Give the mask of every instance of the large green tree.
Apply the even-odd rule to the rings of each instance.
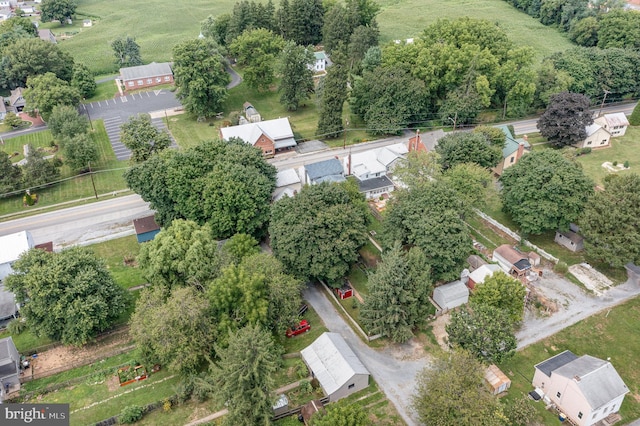
[[[14,166],[6,152],[0,150],[0,194],[5,194],[20,189],[22,184],[22,170],[19,166]]]
[[[229,425],[245,426],[266,425],[271,424],[275,386],[274,375],[280,366],[280,354],[270,334],[258,326],[248,326],[229,336],[229,346],[225,349],[218,348],[217,352],[219,359],[211,372],[213,380],[217,389],[216,396],[220,403],[225,404],[229,411],[225,420]]]
[[[593,182],[584,173],[580,165],[576,162],[565,158],[560,152],[552,150],[543,150],[530,153],[523,157],[513,166],[505,170],[500,179],[502,186],[501,196],[504,210],[510,214],[512,218],[519,226],[521,231],[527,234],[539,234],[547,230],[568,229],[569,224],[578,219],[586,204],[588,198],[593,192]]]
[[[133,167],[124,174],[129,187],[151,203],[160,224],[167,226],[174,219],[180,218],[192,220],[201,224],[210,223],[214,238],[223,239],[238,233],[244,233],[259,237],[263,233],[269,214],[269,204],[275,184],[275,168],[263,159],[261,151],[241,141],[234,140],[229,142],[219,141],[205,141],[195,147],[177,152],[172,150],[168,150]]]
[[[280,103],[290,111],[296,111],[300,105],[305,103],[314,91],[313,70],[308,67],[314,62],[314,56],[311,49],[296,45],[294,42],[289,41],[285,45],[279,59],[278,68],[278,72],[281,76],[280,84],[278,90],[280,93]]]
[[[37,29],[31,22],[29,19],[15,16],[0,22],[0,52],[6,47],[19,39],[26,38],[33,38],[37,37]]]
[[[214,329],[210,316],[208,301],[202,294],[190,287],[174,289],[168,297],[164,289],[160,288],[144,289],[136,303],[136,308],[130,319],[130,334],[145,362],[152,364],[158,363],[172,371],[186,376],[197,371],[206,358],[212,355],[215,338]]]
[[[556,95],[551,96],[548,106],[538,121],[537,126],[541,134],[556,146],[560,147],[572,145],[582,141],[587,137],[586,127],[593,123],[592,113],[589,109],[590,105],[590,101],[588,97],[578,93],[563,92]]]
[[[209,117],[221,111],[222,105],[227,95],[226,85],[230,82],[230,77],[225,69],[225,62],[214,41],[206,39],[195,39],[186,41],[174,46],[173,51],[174,64],[172,68],[177,89],[177,95],[188,112],[197,116]]]
[[[117,285],[103,261],[87,248],[71,248],[58,253],[33,249],[24,254],[13,265],[14,272],[6,280],[6,287],[16,295],[16,301],[22,305],[21,312],[30,330],[37,336],[46,337],[64,344],[81,345],[90,341],[100,332],[108,328],[125,311],[127,296],[122,288]]]
[[[141,53],[140,52],[140,47],[133,37],[127,36],[125,37],[119,37],[111,42],[111,46],[114,53],[116,66],[121,67],[128,67],[142,65]]]
[[[640,102],[638,103],[637,103],[632,112],[632,113],[629,118],[629,121],[632,126],[640,126]]]
[[[28,145],[29,151],[26,157],[26,164],[22,166],[23,183],[23,187],[32,188],[52,183],[58,179],[60,175],[59,169],[55,166],[53,162],[45,158],[43,153],[32,145]]]
[[[75,13],[77,6],[75,0],[43,0],[40,5],[40,17],[42,22],[47,22],[55,20],[60,21],[61,25],[65,25],[67,20],[72,18]]]
[[[420,372],[417,378],[417,391],[413,398],[413,406],[421,422],[426,425],[441,426],[457,425],[464,426],[496,426],[504,424],[500,418],[497,400],[488,392],[484,379],[484,368],[481,363],[470,354],[464,351],[455,351],[436,358],[433,363]]]
[[[281,52],[284,46],[285,41],[281,36],[263,28],[259,28],[245,31],[232,42],[230,46],[230,50],[236,57],[238,64],[244,66],[244,71],[243,78],[251,88],[259,90],[267,90],[275,79],[275,68],[276,58]]]
[[[591,257],[615,267],[620,267],[630,262],[640,266],[640,225],[638,221],[640,214],[640,174],[625,172],[619,175],[608,175],[604,182],[605,190],[596,192],[585,206],[580,219],[580,231],[585,239],[585,251]]]
[[[597,43],[599,48],[623,48],[640,50],[640,11],[632,10],[614,10],[610,12],[603,14],[600,19],[597,34]]]
[[[24,93],[24,98],[29,109],[40,113],[45,121],[49,119],[51,113],[54,107],[61,105],[74,106],[78,105],[81,97],[80,92],[66,81],[62,80],[52,73],[47,73],[30,77],[27,81],[27,87]]]
[[[472,306],[481,305],[485,305],[497,309],[506,311],[512,324],[517,325],[522,321],[524,313],[524,304],[527,291],[525,286],[519,281],[501,271],[494,272],[492,276],[486,278],[482,284],[478,285],[473,294],[471,300]]]
[[[437,178],[441,175],[442,169],[440,162],[439,155],[434,151],[424,152],[426,151],[410,151],[407,155],[406,159],[398,164],[394,170],[394,177],[398,178],[404,184],[409,188],[413,188],[428,183]]]
[[[445,329],[448,334],[448,340],[451,345],[460,347],[468,351],[480,360],[490,363],[499,363],[513,356],[517,345],[517,341],[513,329],[513,324],[507,311],[485,304],[474,304],[473,306],[454,311],[451,315],[450,323],[446,325]]]
[[[502,158],[502,149],[497,146],[491,145],[483,135],[476,133],[465,133],[460,132],[449,134],[440,139],[436,148],[436,152],[440,155],[440,159],[443,169],[446,170],[458,164],[465,163],[475,163],[488,169],[496,166]]]
[[[360,317],[369,333],[374,334],[380,334],[391,339],[396,342],[402,343],[413,337],[413,330],[418,323],[424,319],[425,315],[423,308],[427,302],[432,287],[429,275],[429,267],[425,264],[426,258],[419,262],[420,253],[416,256],[415,252],[420,250],[416,247],[412,248],[414,255],[411,259],[418,260],[418,265],[410,266],[410,260],[400,245],[396,244],[393,248],[383,253],[382,262],[378,264],[376,271],[369,276],[368,283],[369,293],[361,310]],[[424,271],[416,276],[425,266]]]
[[[320,137],[334,138],[341,135],[344,128],[342,119],[342,115],[344,104],[347,98],[347,90],[348,70],[346,66],[346,57],[341,53],[336,52],[333,57],[334,63],[327,71],[327,75],[321,80],[321,84],[322,88],[320,96],[319,113],[319,119],[316,134]]]
[[[80,133],[72,137],[67,138],[62,142],[66,162],[73,170],[82,172],[90,168],[90,163],[98,160],[99,156],[97,145],[87,133]]]
[[[47,125],[53,137],[58,140],[62,140],[66,138],[71,138],[79,134],[82,134],[87,132],[89,125],[88,119],[84,116],[79,114],[75,107],[67,105],[58,105],[53,108],[50,116]]]
[[[472,244],[466,225],[462,219],[466,206],[453,189],[444,182],[434,182],[424,184],[408,190],[397,191],[396,195],[390,204],[383,226],[383,241],[388,248],[397,242],[404,244],[415,245],[423,250],[432,269],[433,276],[435,281],[450,279],[457,277],[472,249]]]
[[[72,76],[71,85],[79,90],[80,93],[83,98],[88,98],[92,97],[96,90],[97,86],[93,73],[90,71],[86,65],[79,63],[74,64]]]
[[[366,411],[359,405],[343,400],[329,405],[324,412],[320,411],[314,414],[311,419],[310,426],[366,426],[370,423]]]
[[[62,51],[57,45],[37,38],[21,38],[5,48],[2,52],[2,60],[0,64],[0,84],[9,88],[24,87],[27,82],[27,78],[48,73],[52,73],[60,79],[69,82],[72,78],[74,60],[68,53]]]
[[[156,128],[153,124],[149,114],[139,114],[136,116],[130,117],[127,122],[122,124],[120,134],[122,143],[132,152],[131,160],[135,163],[143,162],[153,155],[167,148],[171,145],[171,139],[167,131]]]
[[[146,278],[152,285],[166,288],[167,290],[183,286],[193,286],[202,290],[207,283],[219,274],[219,269],[225,262],[218,251],[217,242],[213,238],[211,228],[207,223],[201,226],[192,221],[182,220],[174,220],[171,225],[165,228],[151,241],[142,246],[137,260]]]
[[[287,29],[286,38],[304,46],[320,44],[322,37],[322,33],[324,10],[323,4],[321,0],[291,0],[289,3],[289,12],[287,22]]]
[[[366,221],[367,213],[364,206],[353,198],[343,186],[330,183],[323,183],[318,185],[306,186],[293,198],[286,197],[273,204],[269,229],[271,245],[275,255],[283,264],[287,270],[301,277],[313,279],[325,279],[336,285],[345,276],[351,263],[358,259],[358,249],[365,243]]]
[[[485,168],[475,163],[460,163],[447,170],[443,175],[443,178],[451,188],[455,190],[459,196],[469,208],[480,208],[487,204],[491,199],[495,200],[497,196],[497,192],[495,189],[491,172]]]

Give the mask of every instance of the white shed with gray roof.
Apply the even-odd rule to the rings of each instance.
[[[462,305],[468,302],[469,294],[469,290],[465,284],[462,281],[458,280],[435,288],[433,292],[433,299],[440,309],[441,310],[448,310]]]
[[[317,379],[325,394],[333,402],[365,388],[369,385],[369,372],[340,334],[336,333],[325,332],[309,346],[301,351],[301,356],[315,378]]]

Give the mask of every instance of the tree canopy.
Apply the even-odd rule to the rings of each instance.
[[[318,411],[312,416],[310,424],[312,426],[366,426],[370,423],[367,414],[360,405],[349,402],[346,399],[332,404],[327,407],[325,412]]]
[[[512,324],[516,325],[522,321],[524,313],[524,307],[525,297],[527,293],[525,286],[517,280],[501,271],[494,272],[492,276],[486,278],[482,284],[478,285],[473,294],[471,300],[472,306],[481,305],[490,306],[497,309],[506,311]]]
[[[122,143],[132,152],[131,160],[136,163],[144,162],[153,155],[167,148],[171,145],[171,139],[167,131],[156,128],[153,124],[149,114],[139,114],[129,118],[128,121],[122,124],[120,134]]]
[[[23,187],[32,188],[51,183],[58,179],[60,175],[59,169],[55,166],[53,162],[44,158],[44,154],[40,150],[32,145],[29,145],[29,151],[26,157],[26,164],[22,167],[23,183]]]
[[[66,138],[71,138],[79,134],[82,134],[87,132],[89,125],[87,117],[79,114],[75,107],[67,105],[58,105],[53,108],[50,116],[47,125],[53,137],[58,140],[62,140]]]
[[[72,137],[64,139],[62,143],[66,163],[70,166],[72,170],[79,171],[83,171],[90,168],[90,163],[98,160],[99,156],[97,145],[87,133],[80,133]]]
[[[276,61],[276,57],[280,54],[284,46],[285,41],[281,36],[263,28],[246,30],[232,42],[229,47],[231,52],[235,55],[239,64],[244,66],[244,71],[243,78],[251,88],[262,90],[267,90],[275,80],[274,65]]]
[[[268,220],[271,195],[275,185],[275,168],[263,159],[261,151],[241,141],[234,140],[229,142],[219,141],[205,141],[192,148],[179,151],[168,150],[134,166],[125,173],[125,178],[130,188],[140,194],[144,200],[148,201],[156,212],[156,219],[164,226],[168,226],[172,220],[181,218],[195,221],[200,224],[210,223],[213,237],[217,239],[227,238],[237,233],[244,233],[255,236],[261,235]]]
[[[67,19],[71,19],[75,13],[77,6],[76,2],[73,0],[43,0],[40,5],[40,17],[42,22],[46,22],[55,20],[59,21],[63,26],[67,23]]]
[[[111,46],[114,53],[116,66],[121,67],[128,67],[142,65],[141,53],[140,52],[140,47],[133,37],[127,36],[125,37],[119,37],[111,42]]]
[[[618,175],[610,175],[606,177],[604,182],[605,190],[596,192],[585,206],[579,222],[580,226],[580,232],[585,240],[585,251],[591,257],[615,267],[621,267],[630,262],[640,266],[640,225],[637,219],[640,215],[640,174],[625,172]]]
[[[197,116],[209,117],[219,112],[227,95],[226,85],[230,82],[230,77],[225,68],[225,62],[215,43],[209,39],[193,39],[181,43],[173,47],[173,57],[174,63],[172,68],[178,97],[188,112]]]
[[[474,163],[488,169],[495,167],[502,158],[502,148],[491,144],[484,135],[477,133],[465,133],[459,132],[449,134],[441,138],[436,147],[436,151],[440,156],[440,161],[444,170],[446,170],[458,164],[465,163]]]
[[[449,169],[442,176],[444,180],[451,188],[455,190],[459,198],[462,200],[469,210],[473,208],[480,208],[487,204],[489,200],[496,199],[497,195],[493,182],[492,173],[485,168],[475,163],[460,163]]]
[[[49,119],[51,113],[55,107],[61,105],[74,106],[78,105],[80,98],[80,92],[76,88],[71,86],[68,82],[58,78],[52,73],[47,73],[30,77],[27,81],[27,87],[24,93],[24,98],[27,103],[27,107],[31,110],[36,110],[41,114],[45,121]]]
[[[593,123],[592,112],[589,110],[590,104],[589,98],[581,94],[568,92],[563,92],[558,94],[551,96],[548,106],[538,121],[537,126],[541,134],[556,146],[560,147],[572,145],[582,141],[587,137],[586,127]]]
[[[68,53],[64,52],[55,44],[36,38],[21,38],[5,48],[2,52],[2,61],[0,65],[0,84],[11,89],[18,87],[25,87],[28,78],[47,73],[52,73],[58,78],[67,82],[72,80],[74,60]]]
[[[334,65],[329,68],[326,75],[321,81],[321,86],[319,106],[319,116],[316,134],[322,137],[334,138],[341,135],[344,128],[343,124],[342,115],[344,104],[347,98],[347,93],[348,70],[346,66],[346,57],[341,53],[336,52],[333,57]]]
[[[281,76],[280,84],[278,90],[280,93],[280,103],[290,111],[296,111],[300,105],[305,103],[314,91],[313,70],[309,68],[309,64],[314,64],[314,57],[312,49],[299,46],[289,40],[285,45],[279,59],[278,68],[278,72]]]
[[[22,169],[18,166],[14,166],[6,152],[0,150],[0,195],[3,194],[18,190],[22,187]]]
[[[97,258],[91,250],[86,248],[71,248],[58,253],[32,249],[21,256],[13,265],[14,273],[6,278],[6,287],[16,295],[16,301],[22,305],[21,314],[26,318],[27,326],[37,336],[46,337],[64,344],[81,345],[87,343],[100,332],[108,328],[125,311],[127,298],[124,290],[116,284],[103,261]]]
[[[332,284],[341,284],[340,280],[345,276],[351,263],[358,259],[358,250],[366,240],[366,206],[353,199],[349,192],[341,185],[329,183],[324,183],[317,185],[306,186],[293,198],[286,197],[273,204],[269,229],[271,244],[274,254],[283,264],[287,270],[298,276],[311,279],[326,279]]]
[[[97,88],[97,85],[93,74],[85,65],[80,63],[76,63],[73,68],[71,86],[77,88],[83,98],[88,98],[92,96],[95,92]]]
[[[533,151],[524,156],[513,166],[506,169],[500,179],[502,186],[501,197],[504,209],[520,227],[521,231],[528,234],[539,234],[547,230],[568,229],[570,223],[575,221],[581,214],[589,197],[593,192],[593,183],[584,173],[580,165],[574,161],[565,158],[560,152],[552,150]]]

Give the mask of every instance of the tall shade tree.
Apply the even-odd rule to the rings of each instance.
[[[51,132],[52,136],[58,140],[62,140],[66,138],[71,138],[79,134],[82,134],[87,132],[89,125],[88,119],[84,116],[79,114],[75,107],[66,105],[59,105],[54,107],[47,123],[48,128]]]
[[[436,151],[440,156],[440,160],[444,170],[451,168],[458,164],[467,163],[474,163],[488,169],[495,167],[502,158],[502,151],[501,147],[491,145],[487,140],[485,136],[477,133],[464,133],[460,132],[446,135],[437,142]]]
[[[511,324],[516,325],[522,321],[524,313],[524,304],[527,291],[524,285],[519,281],[501,271],[497,271],[491,276],[486,278],[482,284],[478,285],[473,294],[471,300],[472,306],[485,305],[507,312]]]
[[[309,65],[314,63],[314,56],[310,47],[299,46],[290,41],[285,44],[283,51],[280,55],[277,71],[281,76],[280,84],[278,90],[280,93],[280,103],[290,111],[295,111],[309,99],[314,90],[313,71]]]
[[[587,136],[586,127],[593,123],[592,112],[589,110],[590,104],[589,98],[579,93],[563,92],[551,97],[548,105],[545,111],[538,121],[537,127],[542,135],[558,147],[573,145],[584,140]]]
[[[96,92],[97,86],[93,73],[85,65],[80,63],[74,64],[72,76],[71,85],[79,90],[80,93],[83,98],[88,98],[92,96]]]
[[[328,69],[327,74],[321,81],[322,88],[319,107],[320,108],[318,126],[316,132],[318,136],[323,137],[334,138],[340,135],[344,128],[342,119],[342,115],[344,104],[347,98],[347,90],[348,70],[346,66],[346,58],[344,54],[336,52],[333,57],[334,61],[334,65]]]
[[[85,133],[80,133],[72,137],[68,138],[63,141],[63,147],[66,163],[74,170],[78,172],[82,172],[90,168],[90,163],[98,160],[99,154],[96,143],[92,140],[90,136]]]
[[[216,45],[212,40],[204,39],[193,39],[181,43],[173,47],[173,69],[175,84],[177,88],[177,95],[188,112],[199,117],[209,117],[221,111],[222,105],[227,95],[226,85],[230,82],[230,77],[225,68],[225,62]]]
[[[45,121],[48,120],[54,107],[61,105],[71,106],[75,107],[80,102],[80,92],[76,88],[71,86],[68,82],[58,78],[52,73],[47,73],[43,75],[38,75],[31,77],[27,80],[27,87],[24,93],[24,98],[29,109],[40,113]]]
[[[0,85],[12,89],[26,86],[27,78],[51,72],[60,79],[67,82],[71,81],[74,61],[68,53],[64,52],[55,44],[36,38],[22,38],[11,44],[2,51],[2,60],[0,64]]]
[[[216,395],[220,403],[224,403],[229,411],[225,420],[231,425],[244,426],[266,425],[271,424],[275,386],[274,375],[279,367],[279,351],[269,333],[258,326],[248,326],[229,336],[229,346],[225,349],[217,349],[219,360],[211,371],[212,378],[217,390]]]
[[[412,151],[407,154],[406,159],[398,164],[394,170],[394,176],[409,188],[414,188],[426,184],[439,177],[442,173],[439,155],[434,151],[424,152],[426,151]]]
[[[40,5],[40,17],[42,22],[47,22],[55,20],[59,21],[63,27],[67,23],[67,20],[72,18],[75,13],[77,6],[76,0],[43,0]]]
[[[603,14],[599,21],[599,25],[597,33],[597,45],[601,48],[623,48],[640,50],[640,11],[632,10],[614,10],[610,12]]]
[[[423,265],[427,259],[423,257],[423,263],[410,268],[409,261],[400,245],[396,244],[392,249],[385,252],[375,272],[369,276],[368,285],[369,293],[361,310],[360,316],[366,329],[372,334],[380,334],[391,339],[396,342],[402,343],[413,337],[413,329],[424,317],[422,306],[428,302],[428,297],[432,286],[430,281],[428,265]],[[415,275],[426,266],[423,273]],[[413,247],[414,251],[419,249]]]
[[[128,67],[142,65],[141,53],[140,52],[140,47],[133,37],[127,36],[125,37],[119,37],[111,42],[111,47],[114,53],[116,66],[121,67]]]
[[[366,241],[366,207],[353,198],[343,186],[330,183],[323,183],[318,185],[306,186],[293,198],[286,197],[273,204],[269,229],[271,244],[274,254],[283,264],[287,270],[302,278],[329,280],[330,284],[341,285],[340,281],[346,274],[351,263],[358,259],[358,250]]]
[[[199,289],[204,289],[206,283],[215,278],[219,273],[219,269],[225,262],[218,252],[217,243],[213,238],[210,225],[206,224],[201,226],[192,221],[180,220],[174,220],[171,225],[161,230],[153,240],[142,246],[137,260],[147,280],[155,286],[162,287],[168,290],[178,287],[187,286],[193,286]]]
[[[168,298],[163,288],[144,289],[136,303],[136,308],[129,322],[130,326],[130,334],[144,361],[150,364],[160,363],[171,371],[185,376],[197,372],[202,363],[212,355],[215,336],[212,322],[209,313],[209,305],[207,299],[193,288],[186,287],[173,290]]]
[[[324,10],[323,4],[321,0],[291,0],[289,3],[289,11],[287,23],[288,27],[286,35],[287,39],[294,41],[297,44],[305,46],[319,44],[322,39],[322,33]]]
[[[480,360],[490,363],[500,363],[514,355],[517,345],[517,341],[513,331],[513,324],[507,311],[484,304],[475,304],[452,313],[450,323],[446,325],[445,329],[448,334],[448,340],[451,345],[458,346],[468,351]]]
[[[503,187],[501,193],[503,208],[519,226],[521,231],[527,234],[539,234],[548,230],[568,229],[570,223],[578,219],[584,208],[589,197],[593,192],[593,182],[584,173],[580,165],[574,161],[565,158],[560,152],[552,150],[543,150],[530,153],[523,157],[513,166],[506,169],[500,179]]]
[[[467,352],[463,351],[456,351],[440,356],[429,366],[420,372],[417,378],[417,391],[413,398],[413,406],[421,422],[426,425],[441,426],[457,425],[466,426],[482,425],[487,426],[498,426],[504,424],[500,417],[497,399],[488,392],[484,379],[484,368],[480,362]]]
[[[55,166],[53,162],[45,158],[43,153],[32,145],[28,145],[29,151],[26,157],[26,164],[22,167],[23,183],[23,187],[28,188],[32,188],[41,186],[52,183],[58,179],[60,175],[59,169]]]
[[[466,209],[465,204],[445,182],[433,182],[420,185],[410,190],[397,191],[396,195],[390,204],[383,226],[382,238],[386,248],[391,247],[397,242],[406,245],[416,246],[422,249],[431,267],[434,280],[444,280],[456,278],[466,259],[472,250],[472,242],[462,217]]]
[[[120,135],[122,143],[132,152],[131,160],[135,163],[144,162],[153,155],[169,147],[171,143],[171,139],[167,131],[156,128],[153,124],[149,114],[139,114],[136,116],[130,117],[128,121],[121,125],[121,130]]]
[[[230,46],[230,50],[236,57],[238,64],[243,65],[244,69],[243,77],[249,86],[258,90],[264,90],[268,89],[275,79],[274,66],[277,57],[284,47],[284,40],[281,36],[263,28],[258,28],[245,31],[233,41]]]
[[[229,142],[219,141],[205,141],[195,147],[177,152],[172,150],[168,150],[142,163],[137,164],[125,173],[125,178],[129,186],[151,204],[156,213],[156,219],[164,226],[168,226],[172,220],[181,218],[192,220],[200,224],[210,223],[213,237],[219,239],[228,238],[237,233],[244,233],[258,237],[263,234],[269,215],[269,205],[275,184],[276,169],[265,161],[260,150],[241,141],[233,140]]]
[[[630,262],[640,266],[640,225],[638,221],[640,214],[640,175],[626,172],[619,175],[610,175],[605,178],[605,190],[596,192],[585,206],[584,211],[580,219],[580,231],[585,240],[585,251],[591,257],[615,267],[621,267]]]
[[[35,38],[38,36],[36,27],[31,22],[29,19],[15,16],[0,22],[0,52],[6,47],[19,39],[28,38]]]
[[[14,166],[6,152],[0,150],[0,199],[4,193],[5,194],[10,192],[20,190],[22,183],[22,169],[18,166]]]
[[[124,290],[116,284],[103,261],[87,248],[71,248],[58,253],[34,249],[25,253],[13,265],[14,272],[6,280],[6,287],[16,295],[16,301],[22,305],[21,312],[26,319],[27,326],[37,336],[46,337],[64,344],[82,345],[90,341],[100,332],[108,329],[126,308],[127,296]]]
[[[479,165],[474,163],[460,163],[447,170],[443,175],[443,178],[450,187],[455,190],[460,199],[462,199],[470,211],[473,208],[481,208],[487,204],[489,200],[497,200],[497,192],[495,189],[491,172]]]

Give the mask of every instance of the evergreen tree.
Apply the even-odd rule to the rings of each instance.
[[[26,158],[26,164],[22,166],[23,174],[23,183],[24,187],[35,187],[54,182],[60,177],[60,172],[58,168],[56,168],[52,161],[45,159],[43,153],[32,145],[29,145],[29,152]]]
[[[71,82],[71,86],[77,88],[83,98],[87,98],[92,97],[97,87],[93,74],[85,65],[80,63],[75,63],[73,69],[73,74]]]
[[[22,182],[22,169],[18,166],[14,166],[6,152],[0,150],[0,198],[3,194],[20,189]]]
[[[287,35],[288,39],[295,41],[297,44],[305,46],[310,45],[315,45],[320,43],[322,39],[322,34],[324,10],[321,0],[293,0],[290,4],[289,25],[289,32]]]
[[[285,46],[283,52],[281,53],[278,71],[281,76],[280,85],[278,89],[281,94],[280,99],[280,103],[290,111],[294,111],[311,96],[314,90],[313,72],[308,66],[314,62],[314,56],[312,52],[311,47],[307,48],[297,45],[290,40]]]
[[[334,138],[340,136],[344,128],[342,119],[343,107],[347,97],[347,87],[348,71],[346,65],[346,56],[340,52],[336,51],[333,56],[334,60],[334,65],[328,69],[327,74],[323,79],[323,88],[320,103],[320,110],[318,126],[316,134],[320,137]]]

